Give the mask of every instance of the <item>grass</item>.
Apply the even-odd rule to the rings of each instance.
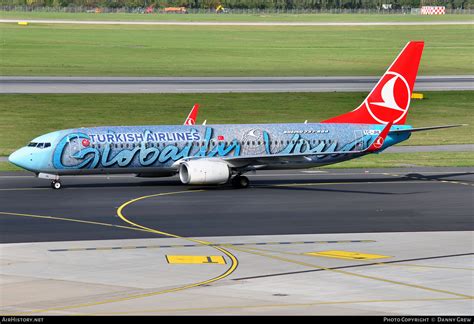
[[[233,14],[219,15],[211,13],[207,14],[189,14],[185,15],[167,14],[155,14],[105,13],[100,14],[90,13],[73,13],[51,12],[32,12],[10,11],[0,11],[0,17],[4,19],[58,19],[81,20],[101,20],[134,21],[233,21],[252,22],[355,22],[367,22],[430,21],[472,21],[473,15],[467,15],[454,14],[430,16],[395,14],[288,14]]]
[[[8,162],[0,162],[0,172],[3,171],[24,171],[24,169],[22,169]]]
[[[381,75],[408,41],[423,39],[426,45],[420,68],[420,75],[474,74],[473,56],[474,38],[471,25],[435,26],[408,26],[334,27],[252,27],[230,26],[225,27],[193,26],[140,26],[58,25],[34,24],[25,27],[14,24],[0,24],[0,75],[117,76],[272,76]]]
[[[47,94],[5,94],[0,96],[0,155],[7,155],[42,134],[60,129],[109,125],[181,124],[194,103],[199,103],[201,107],[198,123],[208,119],[208,124],[302,122],[306,119],[310,122],[317,122],[353,109],[365,98],[366,93],[235,93],[233,94],[83,94],[59,95]],[[474,91],[450,91],[448,92],[426,92],[424,100],[413,100],[408,116],[407,123],[418,127],[423,126],[464,123],[471,125],[450,129],[416,133],[404,144],[411,145],[426,145],[474,143],[474,119],[472,111],[472,102],[474,102]]]

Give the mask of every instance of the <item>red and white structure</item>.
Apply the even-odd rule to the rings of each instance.
[[[446,7],[444,6],[422,6],[421,9],[421,15],[442,15],[446,14]]]

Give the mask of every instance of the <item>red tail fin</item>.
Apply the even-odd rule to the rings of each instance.
[[[183,125],[195,125],[196,120],[199,108],[199,104],[195,104],[190,112]]]
[[[424,41],[411,41],[405,47],[375,86],[360,106],[351,112],[323,121],[323,123],[352,123],[375,124],[386,124],[391,122],[394,124],[404,124],[405,122],[416,77],[424,45]]]

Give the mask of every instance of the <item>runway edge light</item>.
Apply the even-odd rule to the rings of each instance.
[[[18,25],[24,26],[28,26],[28,22],[24,21],[20,21],[19,20]]]

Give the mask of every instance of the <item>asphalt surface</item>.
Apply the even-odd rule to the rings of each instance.
[[[0,81],[0,93],[216,93],[239,92],[338,92],[370,91],[380,78],[363,76],[357,77],[344,76],[340,77],[28,77],[11,77],[1,76]],[[474,90],[474,75],[465,75],[463,76],[421,76],[416,79],[415,91],[469,90]]]
[[[104,25],[173,25],[196,26],[421,26],[444,25],[470,25],[474,24],[473,20],[457,21],[408,22],[227,22],[223,21],[219,22],[175,21],[121,21],[117,20],[113,21],[89,20],[90,21],[78,20],[39,19],[0,19],[0,23],[13,23],[24,22],[42,24],[59,24]]]
[[[148,227],[186,237],[214,236],[349,233],[441,231],[474,231],[474,223],[472,218],[474,185],[474,168],[410,168],[406,169],[393,169],[305,171],[270,171],[249,175],[252,185],[250,189],[238,190],[227,187],[191,187],[180,185],[178,178],[152,179],[142,179],[129,176],[115,176],[63,177],[63,189],[57,191],[50,189],[48,181],[35,178],[26,173],[1,173],[0,178],[0,243],[149,238],[157,238],[156,233],[125,230],[115,226],[128,226],[116,214],[117,208],[128,201],[140,197],[159,194],[163,195],[144,198],[127,205],[123,212],[129,220]]]

